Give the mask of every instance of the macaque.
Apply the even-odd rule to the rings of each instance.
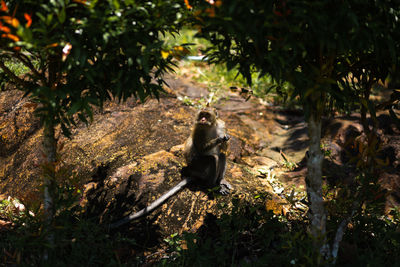
[[[225,124],[222,120],[218,119],[216,111],[207,108],[199,111],[196,117],[194,127],[190,137],[185,141],[184,154],[187,166],[183,168],[181,173],[184,178],[181,182],[168,191],[155,201],[145,208],[136,213],[130,215],[110,225],[110,228],[116,228],[130,221],[147,215],[168,199],[177,193],[190,183],[194,182],[206,185],[208,187],[214,187],[219,186],[219,192],[224,195],[228,194],[232,187],[224,178],[226,167],[226,158],[227,142],[230,138],[225,131]]]
[[[226,134],[225,127],[225,123],[217,117],[217,112],[211,109],[203,109],[197,114],[193,130],[191,135],[187,140],[185,144],[184,153],[187,165],[182,171],[183,176],[191,177],[197,181],[211,187],[220,186],[220,193],[224,195],[229,193],[232,187],[224,178],[226,167],[226,158],[227,142],[230,137]]]

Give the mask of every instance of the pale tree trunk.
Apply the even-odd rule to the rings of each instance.
[[[44,216],[45,221],[44,221],[47,232],[48,230],[47,240],[51,246],[54,242],[54,237],[51,231],[51,226],[54,214],[54,203],[51,192],[52,192],[54,183],[55,173],[54,165],[56,161],[56,145],[57,145],[55,137],[54,126],[51,122],[46,122],[48,123],[44,123],[44,129],[42,145],[44,156],[45,156],[43,177],[44,181]],[[47,260],[48,258],[48,251],[44,251],[44,259]]]
[[[55,173],[55,169],[57,142],[55,138],[55,134],[54,127],[55,129],[54,121],[50,113],[48,118],[44,118],[43,125],[44,126],[43,141],[42,145],[45,158],[44,164],[47,165],[45,169],[44,176],[44,204],[45,220],[50,223],[54,214],[53,200],[51,195],[51,191],[54,183]],[[60,56],[56,55],[49,55],[48,58],[49,65],[48,68],[48,84],[47,86],[53,90],[56,90],[57,82],[57,76],[59,73],[59,68]]]
[[[319,111],[310,114],[308,120],[309,148],[309,155],[307,165],[308,170],[307,175],[307,192],[309,203],[311,228],[310,230],[315,242],[314,244],[316,249],[318,249],[322,256],[327,257],[329,253],[329,248],[326,236],[326,214],[324,204],[322,188],[322,170],[323,154],[320,147],[321,135],[321,114]]]
[[[309,111],[308,120],[308,127],[309,145],[307,167],[308,168],[306,180],[309,206],[310,232],[314,240],[314,247],[319,252],[322,257],[320,260],[331,260],[334,264],[337,259],[340,243],[341,242],[347,227],[347,225],[354,215],[359,205],[357,201],[353,203],[352,209],[348,216],[344,218],[336,230],[336,234],[332,244],[332,250],[330,247],[326,234],[326,226],[327,216],[323,198],[322,185],[322,165],[324,156],[320,146],[321,146],[321,136],[322,116],[325,102],[325,98],[323,94],[316,93],[311,95],[309,99],[311,104],[307,107]]]
[[[44,165],[45,166],[43,174],[44,192],[44,224],[47,231],[47,241],[51,248],[54,246],[54,235],[52,225],[55,213],[54,200],[55,170],[57,143],[55,136],[55,126],[53,117],[51,111],[48,118],[44,118],[43,125],[44,128],[42,145],[45,158]],[[58,77],[61,77],[60,67],[61,55],[48,55],[48,77],[47,86],[53,90],[57,88]],[[49,256],[48,250],[45,250],[43,257],[46,262]]]
[[[53,218],[53,200],[50,194],[50,189],[52,185],[54,176],[54,164],[56,161],[56,143],[54,130],[53,125],[49,125],[49,123],[44,123],[43,146],[43,151],[45,156],[45,160],[44,164],[47,165],[45,169],[44,178],[44,209],[46,220]]]

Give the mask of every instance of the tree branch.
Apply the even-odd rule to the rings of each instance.
[[[337,230],[334,241],[332,246],[332,250],[331,252],[333,260],[333,265],[335,264],[337,259],[340,242],[341,242],[347,226],[351,219],[354,215],[356,211],[358,206],[358,202],[356,200],[353,204],[352,210],[350,214],[341,222]]]
[[[28,67],[41,82],[45,85],[47,81],[46,80],[45,76],[37,70],[26,55],[18,53],[16,56],[24,65]]]

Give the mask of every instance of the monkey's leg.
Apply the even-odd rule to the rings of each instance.
[[[197,156],[192,160],[188,166],[182,169],[182,175],[185,177],[191,177],[199,182],[204,184],[209,187],[217,186],[216,180],[217,182],[217,169],[218,157],[207,155],[205,156]]]
[[[219,156],[218,163],[218,169],[217,184],[221,185],[220,186],[220,192],[222,195],[226,195],[230,193],[230,192],[233,188],[231,184],[224,179],[225,174],[226,170],[226,156],[224,153],[220,153]]]
[[[220,186],[219,191],[222,195],[226,195],[229,194],[231,189],[233,189],[229,182],[227,182],[224,178],[225,173],[226,169],[226,157],[224,153],[220,153],[219,155],[213,155],[208,158],[212,159],[209,166],[210,166],[210,170],[208,176],[208,183],[210,187]]]

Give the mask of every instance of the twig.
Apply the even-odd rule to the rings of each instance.
[[[35,74],[42,82],[44,86],[47,82],[45,76],[36,69],[33,64],[32,64],[27,56],[23,54],[16,54],[17,58],[26,66]]]
[[[290,162],[289,159],[285,153],[281,150],[280,149],[280,154],[286,162]],[[294,162],[293,162],[296,168],[299,166]]]
[[[337,230],[332,248],[332,252],[331,252],[333,259],[333,265],[335,264],[337,259],[340,242],[341,242],[347,226],[350,221],[354,215],[357,209],[358,203],[356,200],[353,204],[352,210],[349,216],[346,217],[340,224]]]

